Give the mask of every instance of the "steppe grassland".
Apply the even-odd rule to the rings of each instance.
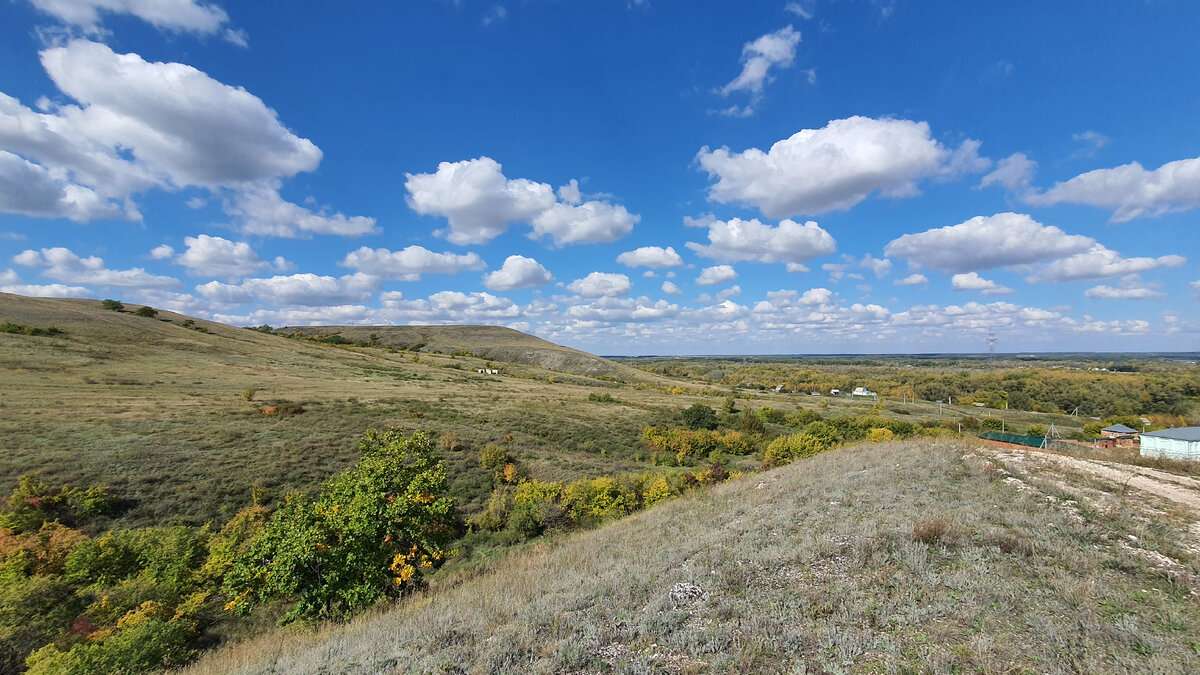
[[[924,441],[845,448],[663,504],[602,528],[515,551],[488,568],[445,578],[393,610],[317,633],[277,632],[211,655],[188,672],[561,672],[566,671],[781,672],[802,664],[834,672],[918,671],[939,672],[1183,672],[1200,659],[1200,614],[1193,584],[1200,569],[1186,524],[1196,516],[1109,485],[1099,499],[1087,497],[1096,486],[1005,474],[971,443]],[[1164,552],[1187,566],[1187,575],[1167,575],[1146,552]]]
[[[106,483],[137,504],[125,521],[129,526],[168,521],[194,524],[223,519],[249,502],[252,485],[264,487],[268,498],[278,498],[289,490],[312,490],[355,459],[355,441],[365,429],[401,426],[439,436],[453,431],[463,442],[446,448],[447,466],[467,514],[491,493],[491,478],[478,469],[478,447],[512,435],[513,452],[527,473],[546,479],[566,479],[636,468],[641,450],[641,427],[668,422],[690,399],[664,395],[660,389],[643,389],[525,366],[503,364],[505,376],[482,376],[473,371],[488,362],[468,357],[319,345],[208,322],[194,322],[208,333],[181,327],[186,317],[163,312],[157,320],[98,310],[95,302],[58,303],[48,309],[33,303],[5,314],[26,325],[57,325],[65,331],[64,337],[0,336],[0,366],[5,376],[0,429],[9,446],[0,461],[1,489],[10,489],[18,474],[41,468],[51,481],[87,485]],[[620,402],[601,404],[586,400],[599,387],[615,393]],[[263,415],[261,409],[280,404],[285,414]],[[288,404],[302,406],[303,414],[286,414]]]

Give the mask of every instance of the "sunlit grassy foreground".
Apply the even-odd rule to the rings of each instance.
[[[189,672],[780,672],[806,665],[817,672],[971,671],[984,672],[1185,672],[1200,660],[1200,609],[1188,583],[1198,569],[1182,512],[1149,510],[1142,499],[1090,485],[1009,476],[975,453],[973,444],[925,441],[862,446],[839,450],[671,501],[598,529],[519,549],[480,572],[403,601],[396,609],[315,634],[282,630],[207,656]],[[1152,563],[1158,552],[1174,557],[1189,571],[1170,576]]]

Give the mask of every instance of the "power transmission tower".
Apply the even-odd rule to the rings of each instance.
[[[1042,444],[1040,446],[1041,449],[1046,449],[1056,440],[1061,438],[1061,435],[1052,422],[1045,434]]]

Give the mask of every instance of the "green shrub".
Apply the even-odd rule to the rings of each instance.
[[[836,441],[831,441],[827,434],[811,434],[807,432],[783,436],[777,438],[768,445],[763,462],[764,468],[784,465],[796,460],[812,456],[836,446]]]
[[[717,426],[717,419],[716,412],[709,406],[700,403],[696,403],[681,412],[684,423],[692,430],[703,429],[715,429]]]
[[[245,614],[257,603],[279,597],[298,598],[285,620],[316,618],[340,619],[365,609],[383,597],[398,597],[402,591],[420,583],[425,570],[437,564],[450,552],[444,548],[453,538],[454,501],[444,495],[446,480],[443,464],[435,458],[429,437],[419,432],[406,438],[401,429],[366,433],[360,443],[361,458],[356,466],[331,479],[314,501],[293,493],[277,510],[243,556],[238,556],[225,581],[225,590],[232,598],[226,608]]]
[[[134,313],[136,316],[149,318],[153,318],[158,315],[158,311],[148,306],[140,306]]]
[[[119,301],[111,299],[106,299],[102,301],[101,305],[103,309],[120,312],[124,310],[124,305]]]
[[[597,393],[590,393],[588,396],[588,400],[592,402],[615,402],[616,398],[615,400],[610,394],[606,393],[601,394]]]
[[[244,401],[251,402],[254,400],[255,395],[257,391],[256,387],[252,386],[246,386],[241,392],[241,397]]]
[[[1004,426],[1003,422],[1000,418],[988,416],[990,417],[984,417],[980,422],[982,428],[990,430],[1001,430]]]

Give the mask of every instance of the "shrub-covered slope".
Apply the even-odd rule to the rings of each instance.
[[[1194,593],[1197,567],[1193,513],[1159,507],[1116,486],[1008,474],[969,444],[926,441],[863,446],[835,451],[667,503],[599,529],[516,551],[479,574],[448,578],[391,611],[315,635],[283,631],[215,653],[192,672],[782,672],[804,665],[816,672],[1115,672],[1183,672],[1196,666],[1200,641],[1200,613]]]

